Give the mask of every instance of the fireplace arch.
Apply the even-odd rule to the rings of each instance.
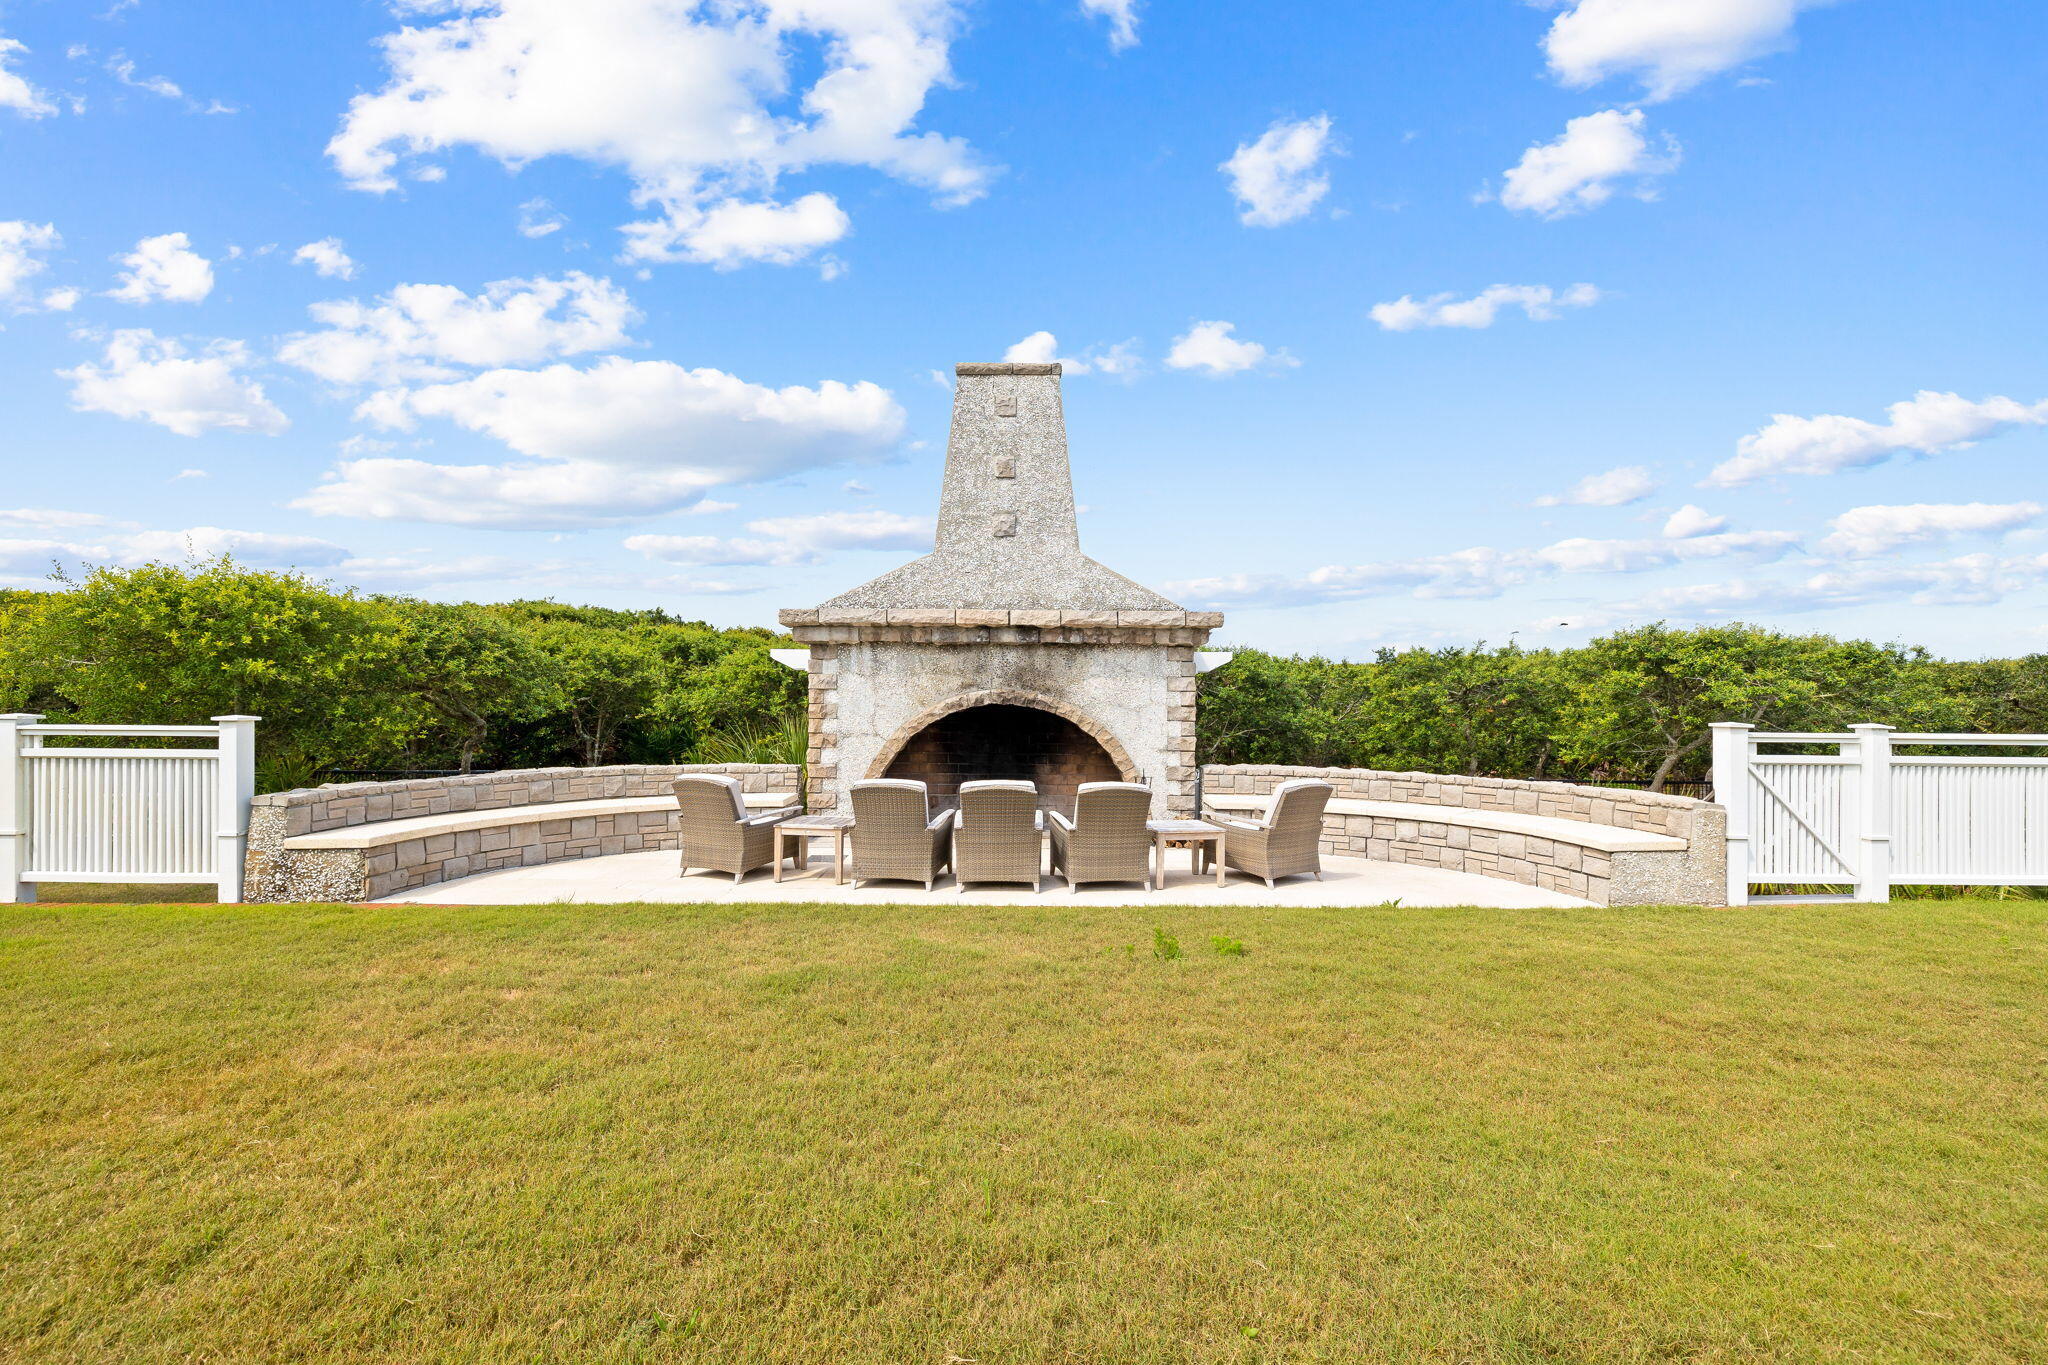
[[[1140,771],[1117,739],[1078,711],[1044,696],[1011,690],[989,690],[959,696],[923,712],[904,724],[886,743],[869,769],[869,777],[910,777],[927,782],[936,806],[951,805],[961,782],[987,778],[1028,779],[1038,784],[1044,806],[1070,813],[1079,784],[1090,781],[1141,781]]]

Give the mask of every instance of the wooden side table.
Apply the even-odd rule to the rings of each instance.
[[[854,817],[849,813],[830,811],[803,815],[777,824],[773,881],[783,881],[783,858],[790,855],[800,869],[807,864],[807,840],[813,835],[828,834],[834,838],[834,885],[844,885],[847,841],[854,827]],[[785,839],[794,846],[785,851]]]
[[[1214,862],[1217,887],[1225,886],[1225,869],[1222,855],[1225,830],[1221,827],[1201,820],[1187,819],[1147,821],[1147,830],[1154,836],[1155,854],[1154,890],[1164,889],[1166,844],[1171,839],[1190,841],[1191,867],[1198,876],[1201,868],[1202,846],[1206,844]]]

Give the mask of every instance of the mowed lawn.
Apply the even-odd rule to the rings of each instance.
[[[1077,909],[1051,894],[1040,907],[963,907],[940,895],[899,907],[0,907],[0,1359],[31,1361],[1088,1362],[2040,1361],[2048,1358],[2048,906],[2037,902],[1598,911]],[[1155,956],[1155,924],[1177,936],[1182,958]]]

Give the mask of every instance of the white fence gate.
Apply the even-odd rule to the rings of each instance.
[[[2048,758],[1990,755],[1953,756],[1898,753],[1898,748],[2037,748],[2048,746],[2048,734],[1997,735],[1899,732],[1885,725],[1858,725],[1848,733],[1761,732],[1746,724],[1723,723],[1712,726],[1715,797],[1728,811],[1728,903],[1747,904],[1751,885],[1852,884],[1856,901],[1886,901],[1893,885],[2048,885]],[[1765,751],[1766,747],[1835,745],[1834,754],[1793,754]]]
[[[257,716],[219,716],[210,726],[41,724],[39,714],[0,715],[0,900],[33,901],[37,882],[216,883],[221,902],[239,900],[250,802],[254,792],[254,732]],[[50,738],[144,738],[212,739],[211,748],[133,748],[48,745]]]

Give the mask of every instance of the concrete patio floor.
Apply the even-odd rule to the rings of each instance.
[[[978,885],[963,892],[948,875],[930,896],[960,902],[986,904],[1036,904],[1048,897],[1100,905],[1144,904],[1299,905],[1371,906],[1397,900],[1405,906],[1474,906],[1508,908],[1572,908],[1589,903],[1539,888],[1439,869],[1340,857],[1324,857],[1322,881],[1301,877],[1285,880],[1270,891],[1262,882],[1232,873],[1220,889],[1211,875],[1194,875],[1185,850],[1169,853],[1165,888],[1153,893],[1139,884],[1093,884],[1070,894],[1064,883],[1047,876],[1036,896],[1024,886]],[[921,884],[906,881],[834,886],[829,841],[815,842],[807,871],[786,871],[778,884],[764,867],[736,886],[730,875],[704,872],[680,876],[676,852],[640,852],[510,869],[454,880],[383,898],[382,903],[484,904],[666,902],[794,902],[899,903],[927,897]]]

